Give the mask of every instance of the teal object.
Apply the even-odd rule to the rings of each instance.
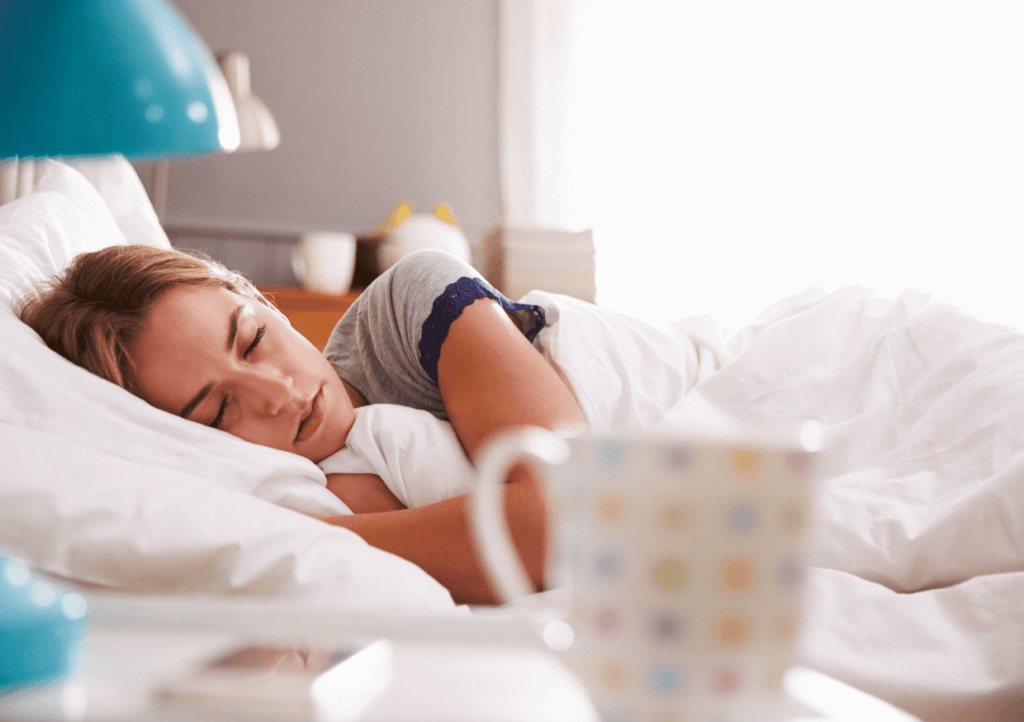
[[[66,674],[75,665],[80,650],[87,604],[83,597],[75,592],[64,592],[49,582],[35,576],[24,563],[16,559],[0,555],[0,695],[16,688],[47,681]]]
[[[131,158],[166,158],[236,150],[239,139],[236,111],[226,81],[208,48],[175,9],[161,0],[0,0],[0,158],[100,156],[119,153]]]

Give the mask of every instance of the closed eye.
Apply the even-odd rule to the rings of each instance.
[[[259,344],[263,337],[268,326],[265,324],[260,327],[256,333],[252,342],[243,353],[243,359],[246,359]]]
[[[210,425],[212,428],[219,429],[224,417],[226,409],[228,403],[228,399],[225,395],[225,398],[223,399],[216,417]]]

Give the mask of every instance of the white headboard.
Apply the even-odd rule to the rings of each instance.
[[[0,160],[0,204],[6,203],[29,193],[33,189],[35,181],[35,161],[29,159],[20,161],[16,159]]]

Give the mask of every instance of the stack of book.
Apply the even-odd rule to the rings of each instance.
[[[483,272],[488,281],[511,299],[516,300],[529,291],[534,289],[568,295],[593,303],[596,295],[595,270],[595,256],[592,230],[575,232],[542,230],[527,230],[504,228],[496,231],[485,239],[482,256]]]

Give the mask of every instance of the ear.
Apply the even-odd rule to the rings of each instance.
[[[455,218],[450,208],[447,204],[438,204],[433,210],[433,215],[440,220],[450,225],[458,227],[458,223]]]
[[[384,236],[406,220],[411,214],[413,210],[413,206],[411,202],[407,201],[401,201],[392,210],[375,228],[373,235],[378,236]]]

